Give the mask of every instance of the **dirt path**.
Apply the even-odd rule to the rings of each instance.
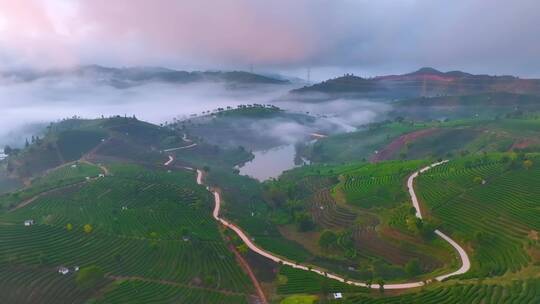
[[[26,206],[30,204],[39,198],[55,192],[73,187],[84,184],[88,182],[88,180],[83,180],[85,181],[82,181],[70,184],[44,191],[37,194],[32,197],[25,200],[18,204],[13,208],[8,211],[11,212],[17,210]]]
[[[311,136],[317,139],[325,138],[328,136],[323,134],[317,133],[310,133],[310,137]]]
[[[250,266],[241,254],[231,245],[230,251],[231,250],[235,255],[237,260],[247,273],[254,285],[256,289],[259,298],[262,304],[268,304],[268,302],[264,293],[262,287],[259,282],[252,270]]]
[[[66,189],[87,183],[91,181],[95,180],[99,178],[99,176],[95,177],[92,177],[88,179],[70,184],[61,186],[61,187],[50,189],[36,194],[32,197],[25,200],[18,204],[12,210],[11,208],[9,212],[14,211],[24,207],[32,203],[36,200],[41,197],[60,190]],[[48,170],[49,172],[70,165],[74,164],[78,162],[98,166],[102,171],[104,175],[109,175],[109,170],[104,166],[100,164],[95,164],[83,159],[79,160],[68,163],[63,164],[59,166]]]
[[[361,282],[346,279],[338,275],[326,272],[324,269],[313,266],[305,266],[275,255],[258,247],[253,242],[243,230],[219,216],[221,205],[221,197],[218,191],[213,191],[215,203],[213,214],[214,219],[235,232],[248,247],[252,251],[277,263],[280,263],[294,268],[313,272],[331,279],[334,279],[347,284],[375,289],[380,289],[379,284],[368,284]],[[470,262],[467,254],[462,247],[449,237],[437,229],[435,233],[449,243],[454,248],[458,251],[462,262],[461,268],[454,272],[436,277],[436,281],[441,281],[449,277],[465,273],[470,269]],[[417,213],[417,217],[422,218],[419,203],[413,187],[415,178],[421,173],[448,161],[438,162],[433,164],[413,173],[408,179],[407,184],[412,201]],[[422,287],[433,280],[428,280],[425,282],[421,281],[405,283],[387,284],[383,285],[384,289],[406,289]],[[203,185],[203,171],[196,169],[197,175],[196,180],[198,185]]]
[[[78,162],[89,164],[87,165],[91,165],[99,167],[101,171],[102,171],[104,175],[110,175],[110,173],[107,167],[99,163],[94,163],[83,158]]]
[[[168,155],[168,159],[169,158],[167,162],[164,163],[164,166],[169,166],[174,160],[174,158],[170,155]]]
[[[197,146],[197,143],[194,143],[187,146],[183,146],[181,147],[166,149],[162,151],[166,152],[171,152],[173,151],[186,149],[191,148]]]

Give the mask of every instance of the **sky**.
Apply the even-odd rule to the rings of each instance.
[[[0,69],[27,67],[43,69],[88,64],[98,64],[110,66],[163,66],[188,70],[231,69],[246,70],[252,67],[257,72],[279,72],[304,77],[309,66],[314,80],[320,80],[347,72],[368,76],[411,71],[423,66],[430,66],[444,70],[464,70],[477,73],[510,74],[526,77],[540,77],[540,41],[538,33],[540,26],[540,1],[536,0],[416,0],[343,0],[339,1],[319,0],[232,0],[222,1],[200,0],[0,0]]]

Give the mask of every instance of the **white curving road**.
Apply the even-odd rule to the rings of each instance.
[[[322,269],[317,267],[298,264],[284,258],[278,256],[259,247],[248,237],[246,233],[234,224],[220,217],[221,199],[219,192],[213,191],[215,203],[213,214],[214,219],[235,232],[250,249],[256,253],[269,259],[277,263],[281,263],[297,269],[301,269],[306,271],[310,271],[329,278],[351,285],[376,289],[380,288],[379,284],[369,284],[347,279],[337,275],[329,273]],[[437,229],[435,233],[445,240],[458,251],[462,262],[461,268],[454,272],[436,277],[436,280],[441,281],[447,278],[467,272],[470,268],[470,261],[467,254],[463,248],[453,240]],[[435,163],[420,170],[414,173],[408,178],[407,185],[414,206],[416,210],[416,216],[422,218],[420,207],[415,193],[413,188],[414,180],[418,175],[434,167],[447,162],[447,161]],[[428,280],[425,282],[421,281],[404,283],[390,284],[383,284],[384,289],[404,289],[417,288],[423,286],[432,280]],[[203,171],[196,169],[197,175],[196,180],[198,185],[203,185]],[[167,165],[172,162],[171,158],[164,164]],[[185,168],[189,170],[195,170],[192,168]]]
[[[197,146],[197,143],[195,143],[185,146],[173,148],[162,150],[165,152],[171,152],[173,151],[186,149],[191,148]]]
[[[174,160],[174,158],[170,155],[167,157],[169,158],[164,164],[164,166],[169,166]]]
[[[447,242],[457,251],[460,257],[462,266],[457,271],[447,274],[442,275],[435,278],[436,280],[441,281],[452,276],[454,276],[466,273],[471,267],[470,260],[465,250],[456,242],[438,229],[434,231],[436,234]],[[438,162],[425,167],[409,176],[407,183],[408,190],[414,207],[416,211],[416,217],[423,219],[422,215],[421,210],[418,199],[414,190],[414,179],[421,173],[423,173],[434,167],[448,162],[448,160],[443,160],[445,161]]]

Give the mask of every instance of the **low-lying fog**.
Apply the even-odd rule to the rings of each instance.
[[[86,79],[63,79],[56,78],[20,83],[0,83],[0,148],[7,144],[17,146],[23,145],[25,137],[37,134],[50,122],[69,117],[95,118],[114,115],[135,115],[140,119],[154,123],[161,123],[192,114],[221,107],[255,103],[270,103],[289,110],[317,115],[326,115],[327,119],[342,126],[344,131],[350,131],[356,126],[372,121],[380,114],[388,110],[388,106],[364,100],[337,100],[319,103],[303,103],[292,101],[274,101],[292,89],[295,85],[259,85],[249,88],[228,88],[223,84],[212,83],[196,84],[175,84],[153,83],[121,89],[93,82]],[[287,135],[290,126],[277,127],[272,130],[281,130],[283,136]]]

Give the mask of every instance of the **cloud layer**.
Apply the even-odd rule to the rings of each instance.
[[[42,67],[95,63],[109,65],[163,65],[189,69],[206,68],[246,68],[251,64],[261,68],[290,69],[335,67],[344,70],[360,70],[366,73],[397,72],[428,65],[446,69],[465,69],[479,72],[539,75],[540,63],[536,58],[540,48],[537,30],[540,25],[540,2],[533,0],[504,1],[500,0],[457,0],[450,3],[443,1],[417,0],[394,1],[390,0],[372,1],[277,0],[273,1],[253,0],[212,1],[208,0],[118,0],[114,1],[98,0],[0,0],[0,67],[28,65]]]

